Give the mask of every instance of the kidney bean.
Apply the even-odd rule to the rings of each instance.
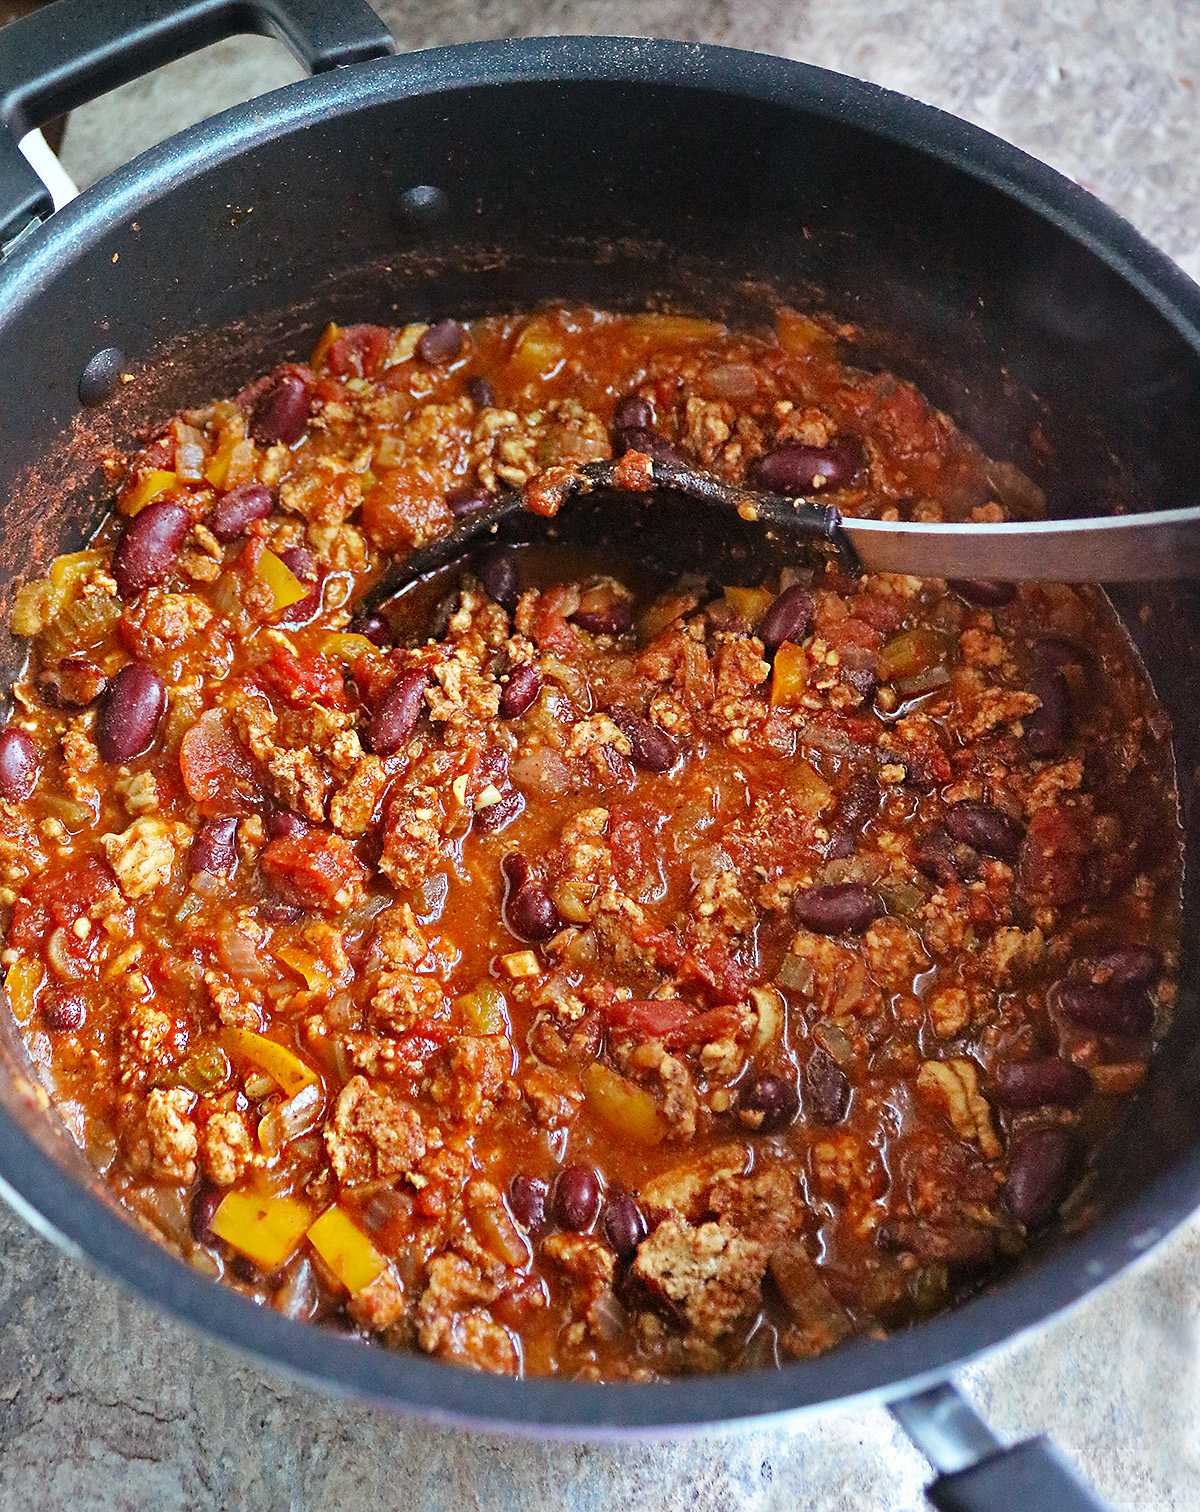
[[[539,884],[527,881],[509,891],[503,910],[506,924],[518,938],[532,942],[547,939],[559,930],[561,923],[554,904],[548,892]]]
[[[259,906],[258,911],[261,918],[269,923],[284,924],[299,923],[305,916],[305,910],[300,906],[284,899],[275,893],[263,899]]]
[[[109,683],[99,705],[94,731],[95,742],[102,758],[112,764],[122,763],[145,753],[152,745],[166,707],[166,694],[162,680],[154,669],[143,663],[131,662],[121,669]]]
[[[0,732],[0,795],[12,802],[21,801],[29,796],[36,785],[39,773],[39,766],[35,744],[25,731],[11,727]]]
[[[1086,649],[1065,638],[1059,637],[1043,637],[1034,645],[1033,654],[1040,669],[1057,671],[1066,665],[1077,665],[1087,668],[1091,658]]]
[[[760,1133],[774,1133],[790,1125],[798,1117],[800,1103],[798,1091],[793,1083],[773,1074],[765,1073],[755,1077],[739,1095],[739,1110],[743,1123]]]
[[[112,559],[112,570],[121,598],[134,598],[144,590],[162,584],[171,574],[181,547],[192,526],[191,516],[183,505],[168,501],[155,501],[146,506],[126,524]]]
[[[952,591],[972,605],[989,608],[1002,606],[1010,602],[1015,597],[1016,589],[1015,584],[996,580],[979,579],[975,580],[953,580],[948,584]]]
[[[771,492],[792,496],[837,490],[847,486],[862,468],[864,459],[862,444],[855,436],[840,437],[826,447],[809,446],[798,443],[784,443],[765,455],[758,464],[758,482],[760,487]]]
[[[977,874],[980,864],[978,854],[967,845],[952,839],[945,828],[938,826],[926,832],[918,840],[914,850],[914,861],[922,872],[944,886],[973,877]]]
[[[515,851],[506,853],[501,862],[501,871],[511,891],[516,891],[528,881],[530,873],[529,865],[526,859],[521,853]]]
[[[799,924],[818,933],[829,935],[861,932],[884,911],[883,901],[873,889],[858,883],[844,883],[802,889],[793,894],[791,906],[793,918]]]
[[[630,394],[623,397],[617,404],[613,414],[612,429],[619,431],[648,431],[652,428],[654,417],[653,407],[648,400],[636,394]]]
[[[204,872],[216,876],[230,877],[235,869],[237,858],[235,843],[237,820],[232,817],[207,819],[201,827],[192,846],[190,857],[190,866],[193,873]]]
[[[849,1081],[844,1071],[824,1049],[816,1048],[810,1056],[804,1071],[805,1087],[814,1112],[820,1121],[831,1124],[840,1122],[848,1110],[851,1089]]]
[[[209,528],[219,541],[228,543],[242,536],[251,523],[268,517],[274,506],[274,494],[272,489],[258,484],[246,484],[233,489],[218,500],[209,517]]]
[[[1139,1035],[1147,1033],[1153,1025],[1154,1007],[1143,986],[1138,984],[1105,983],[1065,980],[1056,984],[1051,990],[1051,1002],[1071,1019],[1101,1033]]]
[[[266,816],[265,825],[269,836],[274,839],[306,834],[312,826],[299,815],[288,809],[278,808],[270,811]]]
[[[52,1033],[73,1033],[79,1030],[84,1023],[87,1015],[87,1001],[80,993],[71,991],[57,991],[52,995],[51,1002],[42,1010],[42,1020],[47,1030]]]
[[[295,546],[279,551],[279,558],[299,581],[312,584],[317,581],[319,574],[316,558],[305,547]]]
[[[945,828],[953,839],[984,853],[1007,862],[1015,862],[1019,855],[1024,831],[1022,827],[995,807],[984,803],[970,800],[963,800],[947,806],[944,818]]]
[[[1079,1166],[1079,1147],[1071,1134],[1058,1126],[1034,1131],[1015,1140],[1009,1154],[1006,1198],[1010,1210],[1028,1229],[1037,1228],[1052,1216],[1069,1191]]]
[[[509,1185],[508,1199],[510,1210],[515,1221],[531,1235],[537,1235],[546,1228],[546,1206],[550,1191],[549,1183],[541,1178],[518,1174],[513,1177]]]
[[[451,361],[460,354],[464,341],[464,330],[457,321],[447,318],[430,325],[417,342],[416,354],[421,361],[431,365],[438,365]]]
[[[1023,719],[1025,744],[1034,757],[1052,757],[1060,752],[1069,735],[1072,721],[1069,689],[1065,679],[1058,670],[1046,669],[1036,674],[1031,683],[1031,690],[1041,701],[1041,707]]]
[[[474,375],[466,380],[464,388],[467,395],[476,408],[495,407],[495,396],[493,388],[490,382],[484,375]]]
[[[633,1195],[623,1189],[610,1189],[605,1200],[601,1223],[605,1238],[619,1260],[626,1261],[632,1258],[641,1242],[647,1236],[648,1227],[644,1214]]]
[[[877,781],[868,774],[860,773],[853,778],[841,797],[839,817],[843,823],[860,830],[876,815],[881,795],[881,788]]]
[[[1087,963],[1088,974],[1094,979],[1101,975],[1118,987],[1145,988],[1162,972],[1162,959],[1159,952],[1150,947],[1133,946],[1129,947],[1117,947],[1089,959]]]
[[[410,669],[399,674],[387,687],[368,725],[368,739],[370,748],[376,755],[385,756],[393,754],[402,748],[411,736],[423,706],[424,694],[430,678],[424,670]]]
[[[275,376],[254,405],[251,422],[252,438],[261,445],[268,446],[280,443],[290,446],[299,440],[305,431],[311,410],[311,385],[297,373],[286,372]]]
[[[593,1168],[579,1164],[573,1164],[563,1168],[556,1177],[553,1193],[553,1208],[555,1219],[562,1228],[582,1233],[591,1227],[599,1213],[601,1204],[601,1189],[599,1177]]]
[[[63,658],[57,666],[38,675],[37,685],[40,695],[50,706],[58,708],[81,708],[89,706],[105,689],[108,679],[97,665],[85,657],[72,656]]]
[[[204,1185],[196,1192],[192,1200],[190,1216],[190,1225],[192,1234],[197,1243],[212,1246],[218,1241],[211,1227],[213,1218],[225,1195],[221,1189],[212,1186]]]
[[[501,831],[523,811],[525,804],[524,796],[516,789],[510,787],[502,791],[500,798],[496,802],[478,810],[475,815],[475,827],[482,833],[489,834]]]
[[[617,706],[610,711],[611,718],[628,740],[631,748],[630,758],[636,767],[653,772],[663,772],[673,766],[679,755],[678,745],[665,731],[627,708]]]
[[[831,832],[829,841],[823,853],[826,860],[846,859],[855,854],[857,847],[857,835],[851,826],[839,824]]]
[[[654,461],[678,468],[688,468],[690,464],[685,456],[650,429],[638,429],[618,430],[613,437],[613,453],[619,457],[632,450],[648,456]]]
[[[380,648],[388,648],[393,642],[393,630],[388,621],[378,614],[361,614],[352,619],[347,627],[349,632],[361,635]]]
[[[768,655],[772,657],[784,641],[799,643],[807,630],[811,619],[813,604],[811,594],[800,585],[794,584],[779,595],[764,613],[757,626],[757,633]]]
[[[504,719],[515,719],[528,710],[536,699],[541,689],[541,678],[538,670],[526,662],[512,668],[501,690],[499,705],[499,716]]]
[[[999,1102],[1005,1106],[1018,1109],[1029,1109],[1051,1104],[1055,1105],[1072,1106],[1081,1101],[1091,1089],[1091,1079],[1084,1069],[1056,1055],[1038,1059],[1009,1063],[1001,1068],[997,1079]]]
[[[493,500],[493,496],[488,489],[481,484],[463,484],[450,489],[446,494],[446,503],[452,517],[456,519],[462,519],[487,507]]]
[[[518,594],[516,563],[511,553],[503,548],[495,548],[482,554],[477,560],[476,571],[485,590],[491,599],[511,612],[516,606]]]
[[[590,633],[614,636],[622,634],[629,630],[633,622],[632,602],[622,595],[606,591],[585,591],[583,603],[570,617],[573,623]]]

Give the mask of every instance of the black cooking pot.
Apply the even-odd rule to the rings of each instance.
[[[0,342],[0,611],[7,617],[15,582],[83,541],[109,502],[95,459],[105,443],[129,444],[139,422],[231,389],[281,359],[303,355],[326,320],[387,322],[531,307],[552,298],[624,309],[666,306],[756,324],[780,301],[829,312],[864,332],[855,360],[909,376],[993,455],[1012,460],[1040,482],[1055,514],[1194,503],[1200,452],[1200,290],[1122,221],[1071,183],[977,129],[884,90],[798,64],[717,49],[601,38],[499,42],[389,59],[390,40],[363,5],[308,0],[122,5],[66,0],[0,33],[0,92],[9,138],[0,142]],[[1045,1318],[1118,1271],[1183,1219],[1200,1200],[1200,1057],[1196,1041],[1195,887],[1189,887],[1177,1024],[1125,1126],[1102,1153],[1071,1232],[1045,1235],[1016,1274],[942,1318],[776,1371],[622,1386],[491,1378],[294,1324],[210,1282],[144,1237],[118,1210],[38,1096],[11,1016],[0,1021],[0,1178],[4,1194],[40,1228],[182,1318],[292,1371],[433,1417],[590,1434],[729,1422],[873,1395],[888,1399],[932,1454],[931,1411],[966,1464],[973,1456],[955,1398],[935,1389],[953,1364]],[[14,149],[20,133],[125,79],[230,31],[276,29],[321,76],[228,112],[152,150],[48,220],[48,201]],[[1200,600],[1189,585],[1113,594],[1173,721],[1189,856],[1199,843],[1192,776],[1200,767],[1200,703],[1194,691]],[[1053,1493],[1006,1484],[999,1502],[983,1500],[997,1464],[939,1484],[939,1505],[1075,1505],[1065,1481]],[[1036,1476],[1055,1468],[1025,1446],[1015,1471]],[[4,636],[2,673],[16,672],[24,646]]]

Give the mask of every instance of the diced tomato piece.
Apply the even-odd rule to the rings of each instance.
[[[296,654],[285,645],[275,644],[269,660],[261,665],[259,672],[261,677],[271,688],[297,707],[305,707],[320,701],[332,707],[344,707],[346,702],[345,688],[341,670],[321,653]]]
[[[366,532],[376,544],[386,549],[418,547],[445,533],[453,521],[447,501],[444,475],[429,475],[417,460],[409,465],[388,469],[377,484],[366,493],[362,504],[361,517]]]
[[[642,1038],[661,1040],[668,1048],[678,1048],[710,1042],[734,1033],[740,1025],[740,1013],[736,1007],[727,1005],[700,1012],[692,1005],[678,998],[646,1001],[618,1000],[605,1010],[610,1028]]]
[[[382,367],[391,347],[391,332],[385,328],[368,324],[358,324],[343,328],[329,346],[326,361],[327,370],[339,377],[375,377]]]
[[[312,830],[302,834],[281,837],[269,843],[262,855],[262,870],[289,900],[302,907],[335,911],[348,906],[360,896],[368,873],[357,857],[350,842],[339,834]]]
[[[554,585],[543,593],[535,611],[530,631],[531,638],[538,647],[560,657],[570,657],[580,650],[581,640],[572,626],[568,624],[562,612],[562,606],[567,600],[567,589],[562,585]]]
[[[895,599],[882,597],[874,594],[860,594],[852,601],[851,610],[853,617],[886,634],[893,634],[903,623],[903,610]]]
[[[185,788],[208,817],[248,815],[261,808],[266,788],[260,766],[227,723],[222,711],[210,710],[184,735],[180,751],[180,766]]]

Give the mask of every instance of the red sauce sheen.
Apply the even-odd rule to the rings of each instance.
[[[0,750],[0,841],[6,985],[32,1058],[60,1114],[121,1202],[191,1264],[284,1313],[491,1371],[615,1379],[764,1366],[920,1319],[1012,1264],[1036,1229],[1086,1205],[1088,1159],[1137,1086],[1171,1009],[1178,936],[1179,848],[1167,723],[1098,590],[843,576],[823,560],[721,583],[545,548],[493,548],[369,617],[355,607],[386,566],[509,486],[609,455],[677,456],[729,480],[834,498],[843,513],[986,521],[1037,513],[1039,491],[1011,465],[990,461],[907,383],[845,365],[841,329],[784,309],[772,330],[745,334],[696,319],[557,310],[520,318],[328,330],[307,365],[286,364],[227,399],[179,415],[114,470],[115,511],[94,542],[19,591],[13,626],[32,646]]]

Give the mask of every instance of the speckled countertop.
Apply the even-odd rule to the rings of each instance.
[[[791,1427],[661,1446],[587,1447],[504,1440],[430,1428],[311,1391],[189,1333],[60,1254],[7,1211],[0,1211],[0,1512],[198,1512],[202,1508],[356,1512],[513,1512],[545,1508],[710,1512],[920,1508],[929,1469],[880,1408],[826,1416]],[[849,72],[896,88],[969,118],[1078,178],[1133,221],[1196,278],[1200,269],[1200,9],[1186,0],[662,0],[396,0],[381,8],[404,48],[527,33],[596,32],[667,36],[765,50]],[[1076,1311],[962,1372],[961,1385],[1004,1440],[1046,1429],[1117,1508],[1200,1510],[1200,1219]],[[74,115],[62,154],[76,180],[86,185],[151,142],[215,110],[299,77],[282,48],[256,39],[221,44]]]

